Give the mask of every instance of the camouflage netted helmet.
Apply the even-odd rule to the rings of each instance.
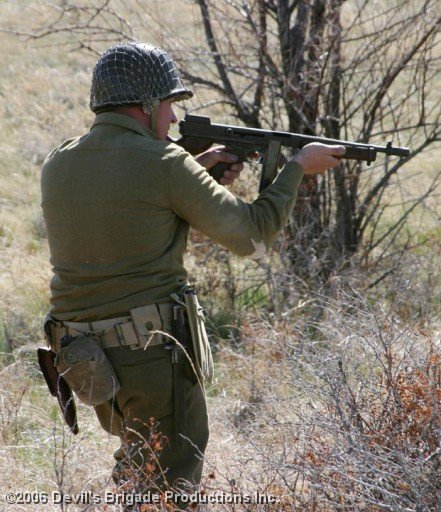
[[[103,53],[96,64],[93,72],[90,99],[90,108],[95,114],[114,106],[133,105],[142,105],[144,112],[150,113],[158,106],[160,101],[167,99],[181,100],[191,98],[194,94],[188,89],[184,85],[175,63],[169,54],[159,47],[138,42],[129,42],[116,44]]]

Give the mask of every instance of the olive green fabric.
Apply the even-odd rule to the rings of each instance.
[[[204,393],[193,374],[190,364],[185,360],[182,364],[186,398],[186,431],[178,433],[185,437],[178,446],[176,440],[173,395],[173,367],[171,359],[171,352],[158,345],[144,350],[131,350],[127,347],[110,348],[105,351],[116,372],[121,388],[114,398],[95,408],[99,421],[105,430],[124,439],[122,447],[114,453],[117,463],[114,472],[114,480],[122,485],[126,475],[131,476],[132,484],[140,486],[143,492],[165,489],[169,486],[176,487],[200,483],[203,463],[202,459],[208,440],[208,419]],[[166,438],[160,444],[159,450],[154,451],[160,465],[152,463],[151,450],[143,447],[144,441],[151,440],[150,418],[154,418],[157,425],[156,431]],[[150,463],[151,467],[147,479],[144,474],[138,479],[133,477],[133,471]],[[165,478],[160,474],[163,470]],[[149,442],[154,447],[155,443]]]
[[[172,294],[188,279],[183,260],[189,224],[239,256],[261,257],[290,215],[303,172],[301,166],[295,163],[287,164],[272,184],[252,203],[248,204],[217,183],[190,155],[177,145],[161,140],[134,119],[122,114],[105,112],[97,115],[91,131],[85,136],[68,140],[48,155],[42,169],[42,206],[47,230],[54,276],[51,283],[51,314],[59,320],[82,321],[105,319],[124,315],[132,308],[147,304],[167,302]]]

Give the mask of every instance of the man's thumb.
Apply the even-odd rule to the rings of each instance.
[[[337,145],[335,146],[333,146],[335,156],[336,155],[343,155],[346,151],[346,150],[345,146]]]

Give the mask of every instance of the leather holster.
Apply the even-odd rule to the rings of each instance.
[[[47,385],[52,396],[56,397],[58,401],[65,421],[73,434],[77,434],[79,431],[77,420],[76,407],[72,392],[68,384],[62,376],[58,372],[54,364],[54,362],[56,355],[51,349],[39,348],[37,350],[39,364]]]

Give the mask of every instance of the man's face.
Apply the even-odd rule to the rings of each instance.
[[[177,122],[177,118],[173,110],[172,105],[173,104],[172,100],[164,100],[160,102],[157,113],[157,120],[156,133],[159,138],[163,140],[166,140],[171,124]]]

